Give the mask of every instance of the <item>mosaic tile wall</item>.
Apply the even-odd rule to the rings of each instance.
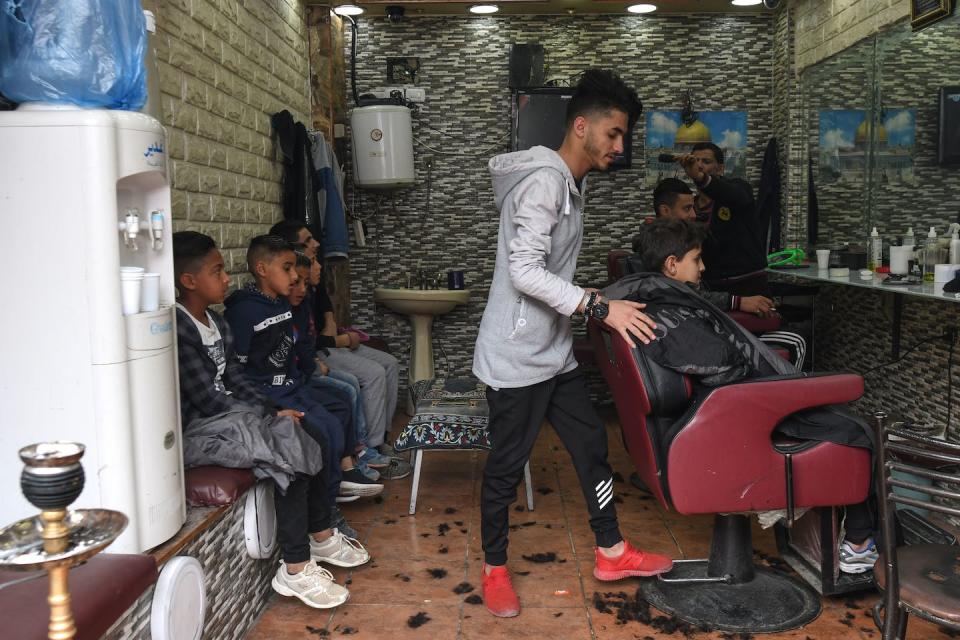
[[[270,582],[276,570],[279,550],[271,560],[254,560],[247,553],[244,540],[244,514],[245,496],[241,496],[213,525],[185,547],[178,555],[196,557],[204,568],[206,593],[206,614],[202,637],[207,640],[239,640],[247,634],[267,604],[271,592]],[[150,640],[150,612],[154,589],[152,586],[104,636],[104,640]]]
[[[419,267],[433,274],[452,268],[463,269],[472,292],[470,303],[434,323],[437,372],[462,375],[470,372],[473,347],[494,265],[498,221],[486,166],[488,157],[508,150],[510,127],[510,93],[507,87],[509,43],[541,42],[546,50],[547,78],[564,78],[594,65],[614,68],[636,88],[647,108],[677,109],[682,90],[692,90],[697,109],[740,109],[749,111],[749,178],[756,184],[766,143],[772,132],[771,86],[773,74],[773,15],[756,16],[664,17],[583,16],[577,17],[419,18],[396,24],[366,17],[360,21],[357,72],[360,92],[386,85],[386,57],[419,56],[422,62],[417,84],[427,91],[427,103],[414,123],[417,186],[384,199],[348,189],[348,205],[366,221],[368,247],[351,249],[353,321],[385,337],[405,367],[410,331],[404,318],[373,307],[372,289],[380,283],[401,283]],[[633,133],[634,168],[589,178],[585,240],[576,281],[601,284],[605,279],[605,255],[610,248],[628,246],[641,217],[652,208],[650,189],[643,187],[643,121]],[[708,56],[700,45],[706,41],[712,46]]]

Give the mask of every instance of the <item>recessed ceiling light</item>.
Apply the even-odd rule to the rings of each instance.
[[[364,9],[355,5],[347,4],[336,7],[334,10],[335,13],[342,16],[350,16],[359,15],[363,13]]]
[[[469,8],[469,12],[476,14],[490,14],[495,13],[499,11],[499,6],[492,4],[481,4],[477,5],[474,5]]]
[[[731,4],[735,6],[753,6],[761,4],[762,0],[731,0]]]
[[[627,11],[632,13],[639,14],[649,13],[657,10],[657,6],[652,4],[635,4],[627,7]]]

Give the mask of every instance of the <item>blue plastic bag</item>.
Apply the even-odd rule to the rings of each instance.
[[[146,26],[139,0],[0,0],[0,91],[16,102],[40,101],[73,104],[86,107],[137,110],[145,103],[147,95],[144,59],[147,43]]]

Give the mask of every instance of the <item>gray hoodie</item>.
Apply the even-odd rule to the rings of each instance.
[[[480,326],[474,355],[473,374],[493,388],[510,388],[530,386],[574,369],[578,365],[573,355],[570,319],[584,297],[586,291],[572,283],[583,235],[582,215],[583,194],[563,159],[554,151],[538,145],[528,150],[494,156],[489,163],[496,205],[501,213],[495,269],[487,303]]]

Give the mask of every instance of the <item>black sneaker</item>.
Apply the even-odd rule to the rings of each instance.
[[[383,484],[375,482],[366,477],[359,469],[354,468],[347,471],[343,471],[339,491],[341,495],[350,496],[362,496],[367,497],[379,495],[383,490]]]

